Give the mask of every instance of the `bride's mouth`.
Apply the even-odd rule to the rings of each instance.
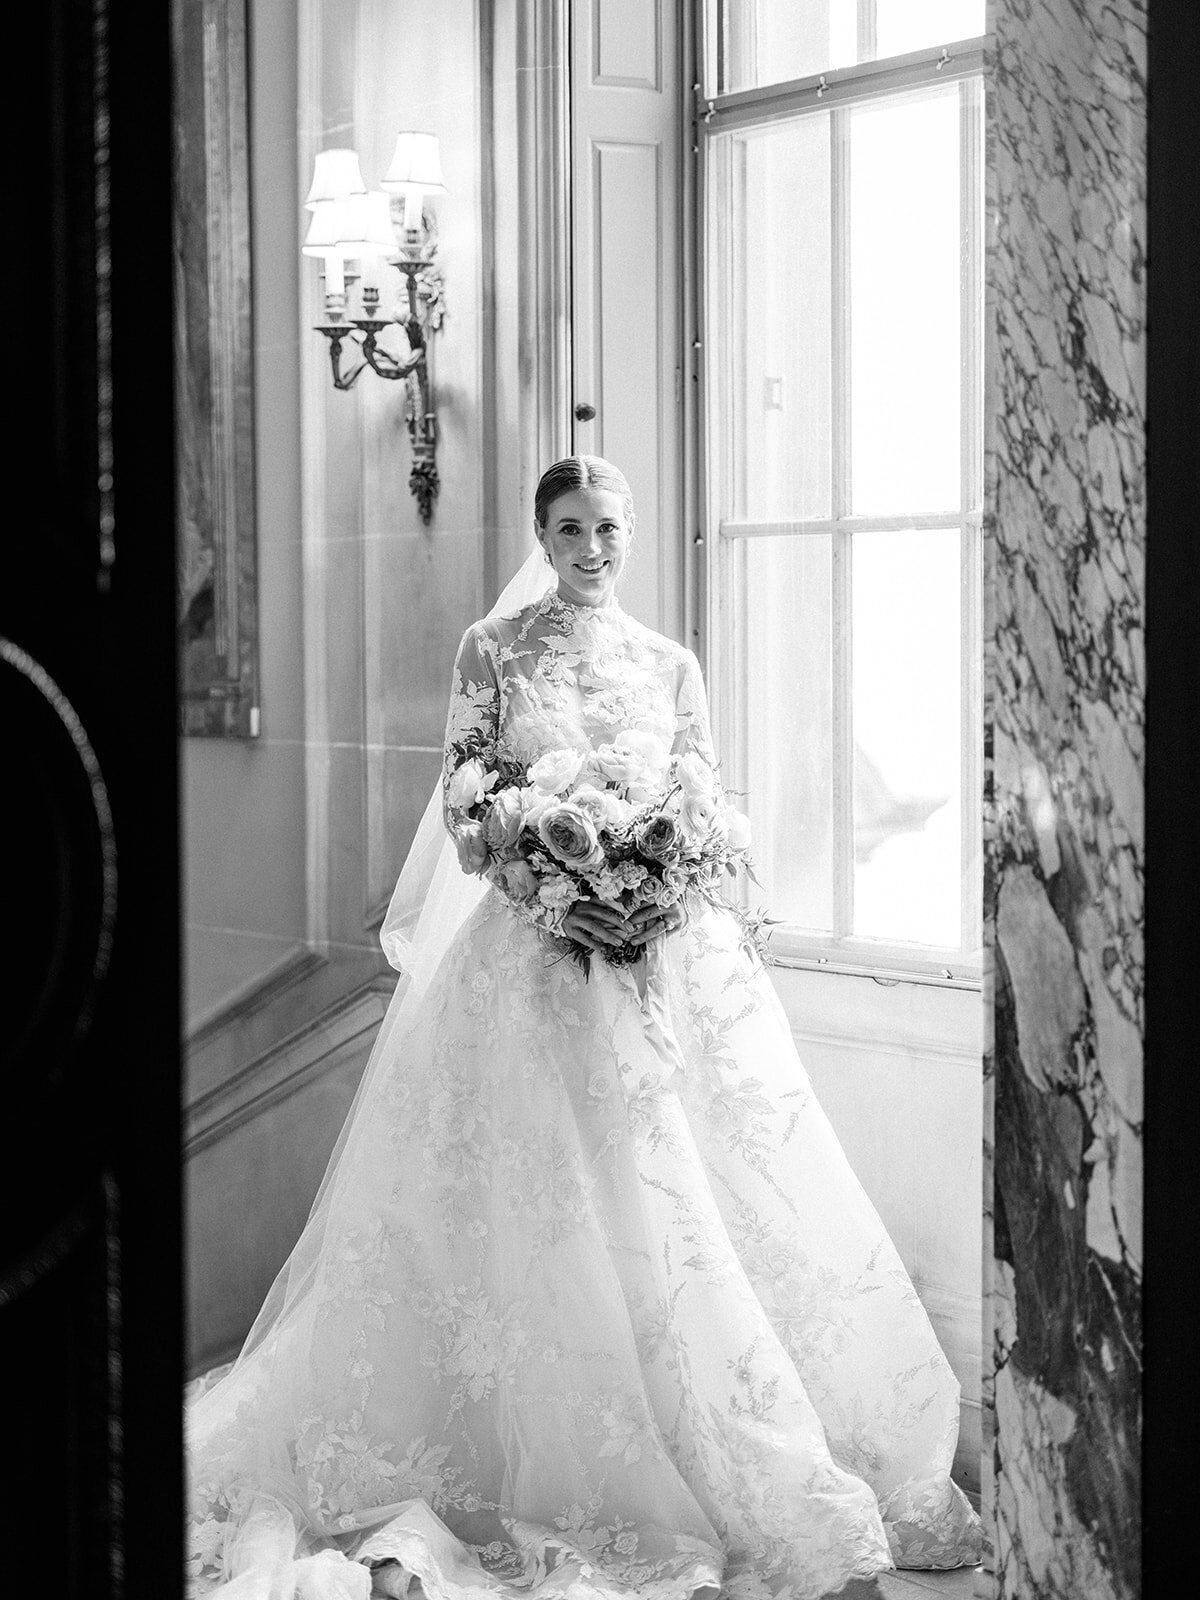
[[[597,575],[605,569],[609,564],[607,560],[592,564],[575,563],[576,570],[587,576],[592,576]]]

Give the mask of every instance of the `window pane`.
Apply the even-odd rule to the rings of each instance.
[[[985,0],[876,0],[876,26],[875,57],[881,59],[960,39],[981,36],[985,31]]]
[[[853,512],[878,514],[954,510],[960,502],[960,239],[958,93],[953,89],[854,110],[850,126],[851,499]]]
[[[854,932],[860,935],[956,948],[960,942],[961,810],[961,752],[960,535],[957,529],[892,533],[860,532],[853,534],[852,582],[855,859]]]
[[[875,0],[875,5],[860,5],[859,0],[724,0],[721,9],[721,92],[730,92],[787,81],[983,34],[985,30],[985,0]]]
[[[742,654],[740,679],[745,734],[746,806],[753,828],[752,852],[762,887],[762,902],[771,916],[812,930],[828,930],[832,920],[832,725],[831,540],[827,534],[793,537],[759,537],[740,541],[731,553],[742,570]]]
[[[777,520],[830,514],[830,118],[819,114],[751,135],[729,135],[733,199],[729,216],[729,281],[725,286],[731,417],[725,516],[754,520]]]

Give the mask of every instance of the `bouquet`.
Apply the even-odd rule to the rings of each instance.
[[[716,904],[722,878],[748,865],[749,822],[724,800],[711,767],[697,753],[671,754],[656,735],[628,729],[589,753],[560,749],[547,752],[527,768],[502,762],[488,770],[477,757],[462,763],[449,778],[446,797],[462,869],[486,875],[529,918],[561,935],[562,919],[576,902],[595,899],[626,914],[649,904],[664,909],[692,897]],[[628,944],[604,949],[605,961],[621,966],[637,960],[643,947]],[[591,951],[570,940],[574,956],[587,968]]]

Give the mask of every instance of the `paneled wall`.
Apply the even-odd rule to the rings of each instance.
[[[1138,1419],[1140,1386],[1143,742],[1146,0],[994,0],[988,65],[989,357],[987,472],[989,695],[994,757],[987,857],[987,922],[994,953],[994,1192],[991,1279],[996,1553],[999,1595],[1125,1600],[1139,1592]]]
[[[185,1015],[191,1032],[293,960],[306,938],[305,810],[299,353],[296,307],[299,283],[298,222],[295,203],[297,13],[290,0],[253,0],[248,9],[248,46],[253,77],[250,133],[255,393],[256,517],[260,582],[261,734],[256,740],[193,738],[181,741],[185,884]]]

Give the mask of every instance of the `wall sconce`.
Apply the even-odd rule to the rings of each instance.
[[[407,424],[413,452],[409,486],[417,501],[422,522],[429,524],[439,484],[436,462],[436,419],[429,359],[431,337],[441,326],[444,314],[442,274],[435,263],[437,241],[434,220],[422,210],[423,194],[445,192],[436,135],[401,131],[380,191],[368,191],[362,179],[357,153],[347,148],[328,149],[316,155],[313,178],[304,206],[313,214],[301,251],[324,261],[324,320],[314,328],[328,339],[334,388],[347,391],[367,367],[381,378],[405,382]],[[394,266],[402,276],[402,296],[395,310],[386,313],[381,305],[382,264]],[[380,343],[385,332],[398,324],[404,331],[408,351],[398,355]],[[357,345],[362,358],[346,369],[342,364],[346,345]],[[349,306],[347,285],[359,284],[357,307]],[[347,271],[350,263],[358,263],[359,271]]]

